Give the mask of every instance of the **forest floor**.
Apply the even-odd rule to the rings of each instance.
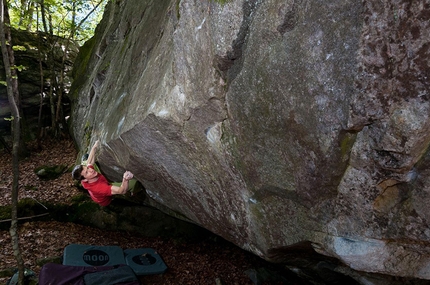
[[[53,220],[47,221],[38,221],[30,219],[25,221],[21,221],[19,226],[20,246],[26,267],[38,274],[41,268],[40,261],[54,257],[61,257],[66,246],[70,244],[117,245],[124,249],[135,248],[153,248],[160,254],[168,268],[164,274],[158,275],[146,276],[141,279],[142,284],[216,284],[216,280],[220,280],[224,284],[236,284],[240,285],[255,284],[245,272],[249,270],[256,270],[260,268],[270,268],[271,264],[221,239],[206,238],[202,240],[196,239],[179,239],[164,237],[150,238],[128,232],[113,232],[71,223],[64,223]],[[62,141],[48,140],[43,142],[43,149],[37,149],[34,144],[28,145],[32,155],[20,162],[19,199],[30,198],[41,204],[45,202],[56,203],[71,203],[71,198],[81,192],[73,183],[70,173],[65,173],[57,179],[49,181],[40,180],[34,172],[35,167],[46,165],[64,165],[71,166],[76,162],[77,152],[72,141]],[[11,155],[4,150],[0,150],[0,206],[10,205],[11,201],[12,177]],[[13,254],[9,230],[0,230],[0,271],[17,266]],[[288,284],[308,284],[296,281],[291,277]],[[8,278],[0,278],[0,284],[5,284]],[[266,282],[258,284],[283,284],[278,282],[274,283]],[[1,220],[0,223],[8,223]]]

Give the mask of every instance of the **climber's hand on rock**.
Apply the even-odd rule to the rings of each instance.
[[[133,174],[129,171],[126,171],[123,176],[123,179],[127,180],[131,180],[133,178]]]

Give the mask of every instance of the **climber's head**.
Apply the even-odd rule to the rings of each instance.
[[[83,180],[89,182],[91,182],[91,180],[98,177],[98,173],[97,172],[92,165],[84,166],[86,165],[77,165],[72,172],[72,174],[73,178],[80,181]]]
[[[80,181],[85,178],[82,175],[83,167],[85,166],[81,165],[76,165],[72,171],[72,175],[73,179]]]

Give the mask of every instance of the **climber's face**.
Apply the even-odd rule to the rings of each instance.
[[[98,175],[97,171],[91,166],[93,165],[88,165],[90,166],[83,166],[83,169],[81,173],[82,177],[89,182],[93,179],[97,177]]]

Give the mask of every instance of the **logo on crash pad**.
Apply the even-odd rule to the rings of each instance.
[[[144,253],[146,254],[137,255],[132,258],[133,262],[139,265],[147,266],[150,265],[154,264],[156,262],[156,258],[151,255],[152,254]]]
[[[83,256],[83,261],[88,264],[94,266],[101,266],[107,264],[109,261],[109,256],[106,252],[99,250],[88,250],[90,251],[86,251]]]

